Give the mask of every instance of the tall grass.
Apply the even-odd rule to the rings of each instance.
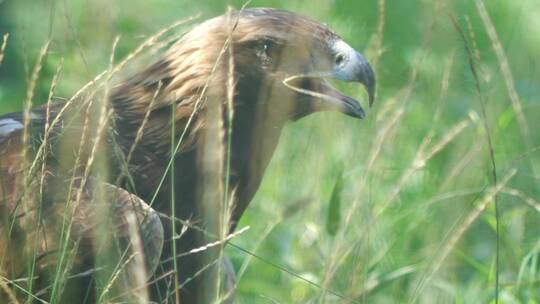
[[[442,5],[419,2],[408,6],[379,1],[339,4],[327,15],[310,6],[277,1],[254,1],[250,6],[275,5],[322,17],[357,47],[368,45],[366,53],[380,76],[376,104],[362,123],[336,114],[319,114],[288,126],[262,185],[235,234],[227,235],[230,201],[227,178],[229,169],[221,157],[228,155],[231,146],[208,146],[205,175],[213,176],[205,202],[221,201],[214,226],[207,232],[214,241],[188,252],[178,252],[173,245],[172,256],[180,256],[223,247],[237,269],[237,303],[533,303],[540,301],[539,241],[540,213],[538,173],[539,157],[538,114],[538,65],[533,58],[534,34],[515,35],[503,13],[528,20],[540,12],[532,3],[504,4],[502,9],[481,0]],[[82,180],[72,178],[65,202],[81,202],[91,167],[107,176],[106,156],[99,154],[99,138],[105,137],[112,112],[105,101],[112,78],[129,68],[129,63],[168,43],[170,33],[196,17],[191,17],[164,28],[135,47],[133,36],[164,25],[157,16],[176,19],[187,3],[161,2],[178,9],[168,12],[146,3],[147,15],[138,16],[134,8],[116,16],[102,16],[100,20],[130,22],[137,30],[125,25],[128,42],[96,56],[100,47],[84,41],[113,40],[95,31],[84,32],[61,28],[75,35],[78,47],[69,48],[62,64],[49,49],[57,50],[54,42],[41,48],[22,103],[16,103],[28,118],[43,89],[49,105],[57,91],[74,96],[59,111],[61,116],[75,108],[98,112],[79,134],[75,167],[83,167]],[[68,242],[77,209],[66,209],[73,213],[62,222],[59,258],[53,277],[52,303],[61,299],[78,244]],[[99,278],[100,302],[106,303],[123,298],[125,291],[116,287],[126,266],[138,258],[126,250],[103,260],[112,269]],[[37,176],[41,189],[47,169],[43,160],[49,155],[48,140],[58,120],[48,118],[42,143],[26,165],[28,189],[22,189],[23,201],[31,202],[33,178]],[[105,71],[73,94],[74,84],[63,84],[72,72],[83,74],[76,58],[81,51],[92,55],[82,56],[89,66],[98,61]],[[13,303],[22,292],[27,302],[39,301],[40,293],[30,284],[0,278],[0,288]],[[234,113],[229,107],[226,120],[217,106],[212,131],[208,134],[210,142],[221,142],[223,126],[229,124]],[[9,52],[6,33],[0,47],[0,73],[12,72],[5,62],[17,62],[19,56]],[[79,15],[85,5],[76,1],[64,10],[77,27],[85,23]],[[207,16],[225,11],[220,3],[193,4]],[[153,101],[125,161],[126,169],[142,135]],[[231,46],[225,45],[216,63],[234,65]],[[171,134],[171,156],[179,150],[187,133]],[[338,178],[342,178],[338,204],[329,204]],[[334,233],[325,229],[330,212],[337,214]],[[226,91],[230,102],[234,83],[230,69]],[[137,301],[146,302],[145,287],[139,285],[132,290],[140,292]],[[37,257],[31,253],[28,275],[32,278]],[[17,14],[24,14],[25,4],[16,4],[9,8]],[[124,59],[114,65],[111,55],[119,51]],[[174,280],[169,292],[188,283]],[[212,292],[220,292],[222,283],[219,275]],[[166,170],[174,176],[175,168],[172,157]],[[413,21],[397,16],[399,10],[410,14]],[[183,232],[171,227],[173,238],[182,237]],[[515,27],[527,29],[528,21],[521,21]],[[349,93],[356,94],[357,88],[343,87]],[[161,83],[154,93],[154,101],[161,91]],[[153,280],[169,280],[170,273]],[[98,210],[104,217],[112,210]],[[26,130],[23,142],[31,141]],[[209,261],[208,269],[220,261]],[[0,92],[9,86],[0,83]],[[10,39],[25,32],[15,32]]]

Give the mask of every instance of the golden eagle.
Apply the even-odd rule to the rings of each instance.
[[[228,13],[201,23],[185,34],[148,67],[96,93],[91,93],[72,102],[59,101],[22,113],[8,114],[0,118],[0,276],[0,299],[35,298],[68,302],[127,299],[131,301],[152,298],[157,301],[178,297],[182,303],[210,303],[217,292],[214,281],[220,271],[218,259],[224,242],[215,242],[233,231],[256,191],[278,142],[282,128],[288,123],[319,111],[338,111],[355,118],[363,118],[365,114],[357,100],[339,93],[326,79],[363,83],[367,89],[370,106],[376,89],[374,72],[364,57],[323,24],[288,11],[268,8],[252,8]],[[158,267],[149,295],[144,291],[147,278]]]

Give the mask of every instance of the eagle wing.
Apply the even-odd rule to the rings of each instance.
[[[100,271],[99,259],[105,255],[108,259],[109,270],[116,290],[127,291],[146,283],[148,276],[152,274],[158,265],[164,241],[164,233],[162,224],[157,212],[139,197],[119,187],[90,178],[87,183],[73,182],[70,191],[60,193],[69,193],[68,197],[51,193],[50,189],[45,190],[41,196],[37,194],[39,182],[29,182],[24,179],[27,172],[22,165],[30,163],[25,160],[24,146],[22,138],[24,126],[22,114],[17,113],[0,116],[0,275],[13,280],[25,277],[28,264],[33,258],[36,266],[37,294],[44,293],[50,289],[50,282],[43,278],[50,271],[54,271],[59,263],[65,263],[60,266],[71,269],[69,278],[78,278],[94,271]],[[31,124],[43,127],[43,111],[38,111],[31,115]],[[67,251],[74,253],[68,259],[63,261],[60,256]],[[68,231],[70,236],[68,243],[63,243],[62,238]],[[0,289],[0,301],[7,291]],[[64,249],[64,244],[68,244],[69,251]],[[124,297],[134,295],[129,291]],[[112,252],[116,258],[110,259]],[[11,288],[16,295],[17,289]],[[145,288],[137,289],[146,292]]]

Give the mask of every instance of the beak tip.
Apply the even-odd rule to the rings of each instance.
[[[367,116],[366,115],[363,109],[359,107],[353,110],[342,112],[345,114],[351,117],[359,119],[363,119]]]
[[[359,113],[358,118],[360,119],[364,119],[366,115],[365,116],[365,111],[364,113],[363,111]]]
[[[371,108],[374,102],[376,90],[376,83],[375,74],[370,65],[368,64],[367,70],[364,82],[365,85],[368,93],[369,107]]]

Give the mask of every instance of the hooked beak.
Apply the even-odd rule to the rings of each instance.
[[[368,94],[368,103],[371,108],[374,101],[376,86],[376,80],[374,71],[364,56],[355,50],[342,40],[338,40],[332,45],[336,60],[333,74],[328,76],[332,78],[348,82],[358,82],[364,85]],[[365,113],[357,100],[353,98],[344,95],[324,80],[322,86],[324,94],[327,94],[341,101],[341,105],[336,105],[343,113],[354,117],[363,118]]]
[[[376,84],[375,74],[372,68],[368,62],[363,56],[363,55],[353,49],[342,41],[336,43],[334,48],[337,49],[338,54],[336,56],[340,57],[340,62],[336,64],[334,75],[334,78],[348,82],[358,82],[363,84],[367,90],[369,101],[369,106],[372,106],[374,99]]]
[[[376,86],[376,80],[374,71],[365,58],[342,40],[337,40],[333,45],[332,50],[335,57],[334,69],[329,72],[318,73],[307,75],[298,75],[286,79],[284,83],[290,88],[300,93],[314,97],[317,102],[316,107],[320,110],[325,110],[338,111],[350,116],[362,119],[365,117],[365,113],[359,102],[355,99],[345,95],[331,85],[326,79],[327,78],[339,80],[347,82],[358,82],[364,85],[368,94],[368,103],[371,108],[374,101]],[[304,82],[307,86],[303,85],[297,86],[292,85],[290,81],[297,80],[309,80]]]

